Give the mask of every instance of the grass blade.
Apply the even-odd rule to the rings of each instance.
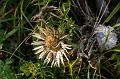
[[[116,12],[117,14],[117,12],[120,8],[120,2],[119,2],[112,12],[110,14],[107,19],[103,22],[103,24],[110,21],[111,19],[115,14]]]
[[[14,34],[17,30],[16,28],[14,29],[8,33],[4,36],[2,36],[4,37],[0,39],[0,44],[9,37]]]

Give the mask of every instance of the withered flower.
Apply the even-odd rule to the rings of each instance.
[[[69,61],[69,60],[66,54],[68,53],[67,49],[71,49],[70,46],[71,45],[65,44],[64,45],[63,39],[67,36],[65,35],[63,36],[57,31],[53,28],[50,28],[46,27],[44,28],[40,28],[40,32],[36,33],[32,33],[34,34],[32,36],[38,39],[36,41],[32,41],[34,42],[31,44],[36,46],[33,50],[37,51],[35,53],[35,54],[39,54],[39,59],[43,59],[44,60],[44,64],[47,63],[45,64],[51,63],[51,68],[52,66],[56,66],[60,67],[60,63],[64,65],[64,60],[63,56],[64,57]]]

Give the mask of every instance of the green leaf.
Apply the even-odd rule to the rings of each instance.
[[[111,51],[120,52],[120,50],[116,49],[115,49]]]
[[[0,60],[0,79],[16,79],[16,78],[15,74],[11,68],[12,67],[8,64],[12,63],[10,62],[11,60],[10,59],[6,59],[5,61]],[[6,63],[7,61],[7,65]],[[8,63],[8,61],[9,61],[9,62]]]
[[[69,13],[71,3],[69,2],[64,3],[62,4],[63,14],[62,18],[65,19],[69,17],[67,17],[68,15],[68,11]]]
[[[12,62],[13,61],[9,58],[5,60],[5,64],[11,64]]]
[[[120,2],[119,2],[112,12],[110,14],[107,19],[103,22],[103,24],[110,21],[111,19],[115,14],[116,12],[117,14],[117,12],[120,8]]]
[[[0,44],[9,37],[13,35],[17,30],[15,27],[14,29],[5,35],[4,34],[3,38],[0,38]]]
[[[1,23],[9,21],[14,20],[14,18],[7,18],[9,19],[0,20],[0,24]]]
[[[117,55],[115,54],[113,54],[111,58],[113,60],[117,60]]]
[[[113,28],[120,27],[120,23],[117,23],[119,24],[114,24],[116,25],[112,26]]]
[[[21,71],[27,76],[31,75],[30,74],[29,69],[29,64],[28,66],[29,62],[25,62],[20,68]]]
[[[4,63],[1,59],[0,62],[0,68],[4,66]]]

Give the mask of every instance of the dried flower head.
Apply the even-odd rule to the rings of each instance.
[[[110,26],[98,25],[98,27],[96,28],[95,32],[96,32],[96,37],[97,37],[97,40],[99,45],[102,48],[103,44],[105,43],[105,48],[108,49],[112,48],[116,46],[116,43],[117,43],[117,36],[116,33],[113,32],[114,28],[110,27]],[[110,33],[108,37],[107,36],[110,31]],[[108,40],[106,41],[106,39]],[[107,39],[108,38],[108,39]],[[106,42],[106,43],[105,42]]]
[[[66,36],[67,35],[63,36],[59,33],[59,32],[52,28],[44,27],[46,28],[40,28],[40,32],[38,33],[33,33],[33,34],[32,36],[38,39],[35,41],[33,41],[32,45],[36,45],[36,47],[32,50],[37,50],[35,54],[39,54],[39,59],[44,59],[44,65],[45,63],[47,64],[51,62],[51,67],[54,66],[58,66],[59,68],[61,62],[64,66],[64,64],[63,55],[69,62],[69,60],[66,54],[67,52],[68,54],[67,49],[70,49],[70,45],[66,44],[64,44],[63,40]]]

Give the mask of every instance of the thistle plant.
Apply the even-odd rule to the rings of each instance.
[[[36,38],[37,38],[35,42],[34,40],[32,44],[33,45],[37,46],[32,50],[38,50],[34,53],[36,54],[39,54],[39,59],[43,59],[44,61],[44,63],[51,63],[51,68],[52,66],[56,66],[60,67],[60,63],[62,63],[64,66],[64,58],[63,58],[64,56],[67,60],[68,62],[69,60],[66,54],[67,53],[68,55],[68,51],[66,50],[71,49],[70,46],[71,45],[65,44],[63,40],[66,36],[62,36],[60,32],[59,34],[59,31],[57,31],[53,28],[46,27],[44,28],[40,28],[40,31],[37,33],[33,33],[33,34],[32,36]]]

